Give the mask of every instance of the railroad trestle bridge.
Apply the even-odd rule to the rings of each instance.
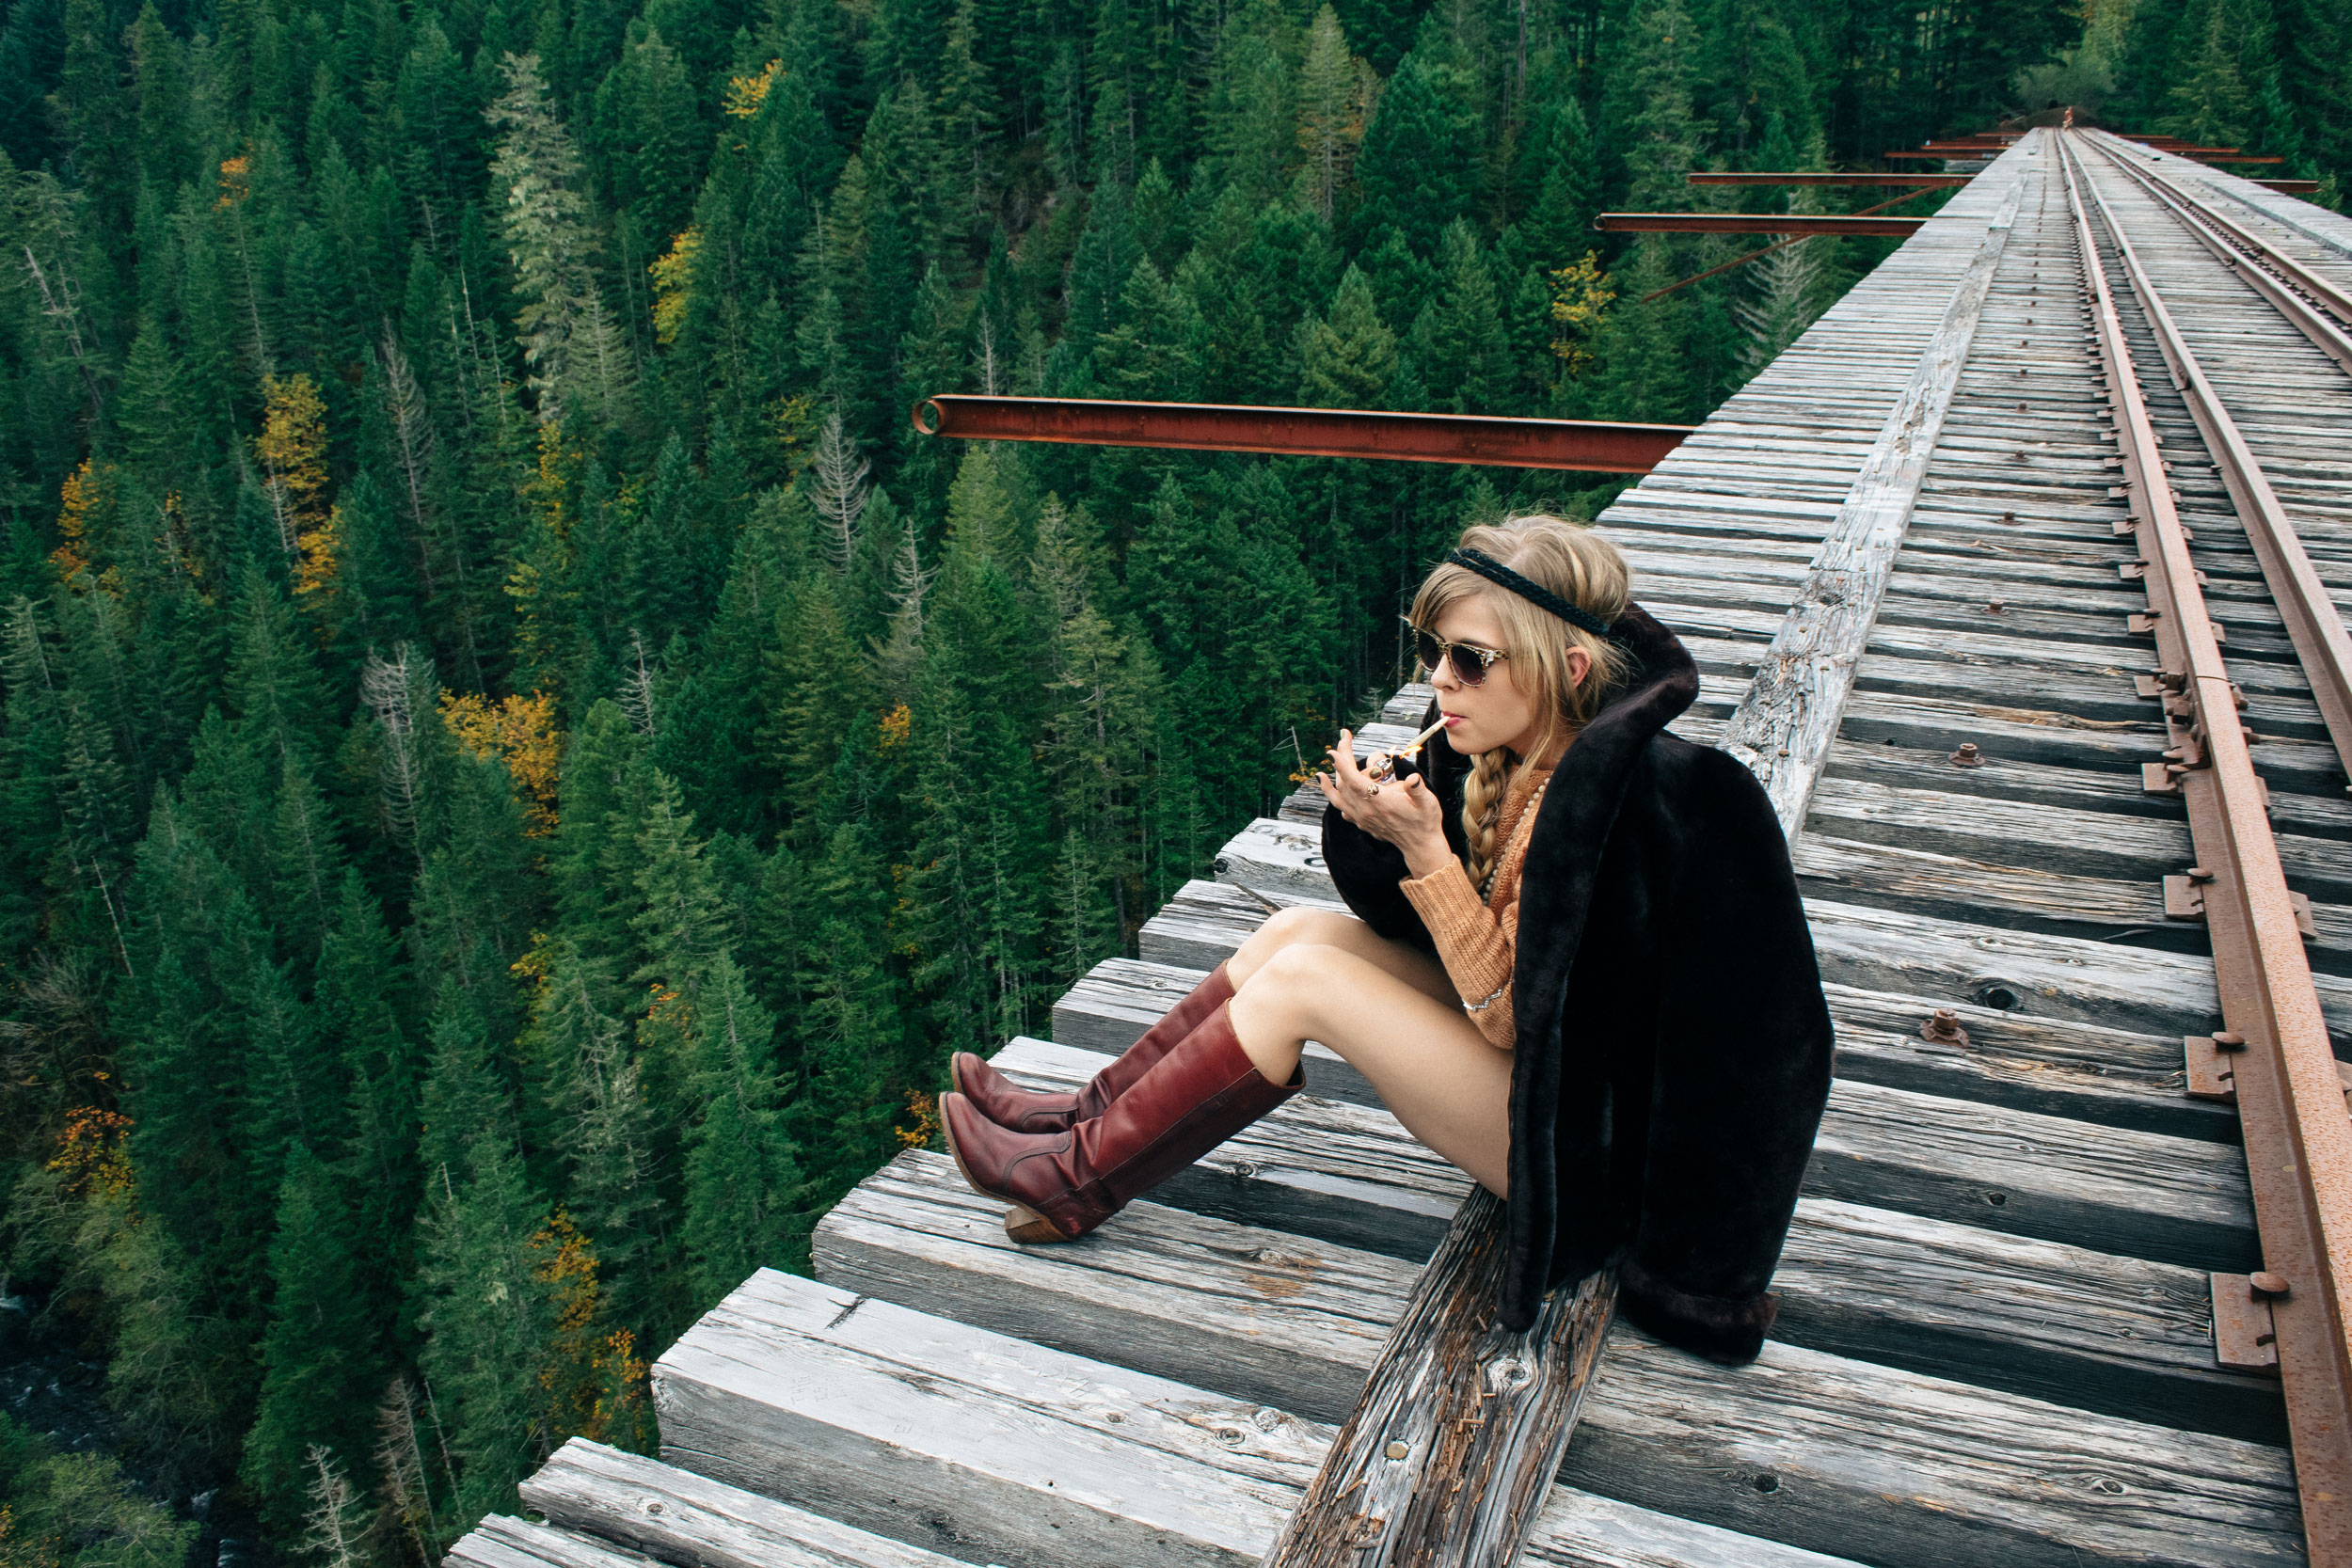
[[[1704,690],[1677,731],[1741,756],[1764,780],[1788,831],[1838,1031],[1836,1086],[1779,1275],[1775,1337],[1753,1367],[1716,1368],[1610,1322],[1605,1277],[1514,1341],[1481,1335],[1475,1308],[1494,1204],[1405,1132],[1344,1062],[1310,1050],[1308,1092],[1079,1244],[1018,1248],[942,1153],[910,1150],[852,1192],[817,1230],[815,1280],[762,1270],[669,1349],[655,1369],[660,1462],[574,1440],[521,1493],[544,1523],[489,1519],[452,1555],[475,1568],[860,1564],[867,1568],[1503,1563],[1725,1568],[2352,1563],[2352,1128],[2338,1055],[2352,1055],[2352,649],[2339,606],[2352,597],[2352,221],[2174,152],[2071,129],[1982,146],[1992,160],[1791,348],[1686,437],[1614,434],[1619,467],[1649,470],[1597,520],[1635,565],[1637,595],[1698,657]],[[1317,853],[1322,798],[1309,789],[1247,830],[1142,928],[1140,958],[1105,959],[1056,1004],[1052,1039],[1005,1041],[996,1065],[1038,1087],[1082,1083],[1280,906],[1337,902]],[[1418,726],[1431,689],[1405,687],[1358,744],[1392,747]]]

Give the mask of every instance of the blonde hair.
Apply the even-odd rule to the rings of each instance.
[[[1448,607],[1466,598],[1482,597],[1493,608],[1503,630],[1503,648],[1515,685],[1531,695],[1541,719],[1534,750],[1514,764],[1505,747],[1497,746],[1479,755],[1465,783],[1461,816],[1468,846],[1465,868],[1484,897],[1502,853],[1498,831],[1501,807],[1514,785],[1564,731],[1572,737],[1590,719],[1629,669],[1625,655],[1613,641],[1566,622],[1526,598],[1463,566],[1448,562],[1435,567],[1415,595],[1410,613],[1414,625],[1433,630]],[[1607,623],[1614,623],[1630,603],[1630,569],[1615,546],[1585,528],[1549,515],[1528,515],[1464,530],[1458,546],[1477,549]],[[1592,662],[1581,683],[1572,678],[1567,657],[1571,649],[1582,649]]]

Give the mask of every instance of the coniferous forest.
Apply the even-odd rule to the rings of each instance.
[[[428,1564],[567,1434],[648,1445],[647,1362],[755,1265],[805,1268],[815,1218],[898,1148],[928,1141],[948,1054],[1050,1030],[1050,998],[1106,955],[1404,673],[1395,611],[1464,521],[1538,504],[1586,515],[1613,491],[1568,476],[944,442],[908,427],[918,396],[956,390],[1694,421],[1789,341],[1893,242],[1817,241],[1645,304],[1643,296],[1747,249],[1740,241],[1595,235],[1594,212],[1788,203],[1788,190],[1693,191],[1686,170],[1868,167],[1879,151],[2067,103],[2108,123],[2280,151],[2332,202],[2352,162],[2352,0],[8,0],[0,38],[0,1054],[5,1074],[0,1365],[34,1367],[0,1420],[0,1562]],[[1809,211],[1849,211],[1885,194],[1810,189]]]

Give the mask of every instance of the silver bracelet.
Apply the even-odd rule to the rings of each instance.
[[[1511,983],[1507,979],[1481,1001],[1473,1003],[1465,1002],[1465,1010],[1474,1013],[1483,1011],[1502,996]]]

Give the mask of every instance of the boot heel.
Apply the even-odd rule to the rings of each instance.
[[[1023,1244],[1041,1244],[1063,1243],[1071,1240],[1050,1222],[1025,1207],[1016,1206],[1008,1211],[1004,1217],[1005,1229],[1011,1240]]]

